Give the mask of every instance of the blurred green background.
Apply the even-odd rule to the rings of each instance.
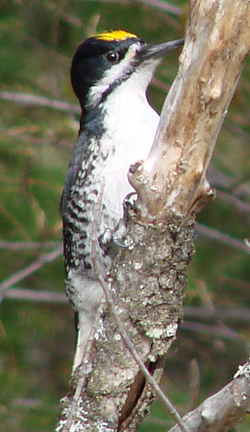
[[[148,42],[155,43],[182,37],[184,33],[188,1],[165,2],[126,0],[115,1],[53,0],[2,0],[0,19],[0,107],[1,111],[0,122],[0,276],[2,283],[0,290],[4,297],[0,306],[0,430],[14,432],[40,432],[54,429],[59,408],[59,399],[65,395],[68,389],[74,345],[73,311],[64,296],[64,272],[61,251],[61,224],[58,207],[68,162],[78,131],[78,106],[69,81],[70,62],[77,44],[97,31],[122,28],[135,33]],[[179,337],[168,356],[162,386],[182,414],[230,381],[239,364],[245,362],[249,354],[248,343],[250,336],[250,276],[249,251],[243,240],[249,237],[250,203],[249,163],[250,149],[250,64],[248,60],[219,138],[210,170],[210,179],[217,191],[217,197],[199,217],[196,242],[197,253],[189,268],[189,285],[185,300],[185,316],[179,331]],[[178,53],[173,53],[163,61],[149,90],[149,98],[154,107],[160,111],[166,92],[175,76],[178,65]],[[140,431],[166,431],[171,424],[171,419],[159,403],[155,401],[150,414],[142,424]],[[241,432],[249,430],[250,421],[247,417],[235,430]]]

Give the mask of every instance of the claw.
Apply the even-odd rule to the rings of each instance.
[[[122,219],[121,218],[114,233],[113,234],[113,243],[117,246],[121,248],[127,248],[128,246],[125,240],[123,240],[126,232],[126,224],[124,220]]]
[[[114,233],[113,234],[113,243],[117,246],[121,248],[129,248],[131,244],[131,243],[127,237],[125,237],[126,231],[126,224],[128,220],[128,211],[134,208],[134,201],[131,201],[131,197],[137,194],[134,192],[129,192],[131,193],[127,194],[123,202],[123,219],[120,219],[120,220]]]
[[[104,233],[99,237],[99,244],[105,253],[114,257],[118,251],[117,248],[128,248],[131,246],[131,242],[128,237],[125,237],[126,233],[126,224],[128,220],[128,211],[134,208],[134,201],[130,201],[132,196],[137,195],[134,191],[125,196],[123,203],[123,218],[119,222],[115,229],[115,230],[106,229]]]
[[[134,200],[133,202],[130,200],[132,196],[136,195],[136,192],[129,192],[131,193],[127,194],[123,202],[123,220],[126,221],[128,220],[128,212],[129,210],[134,208]]]

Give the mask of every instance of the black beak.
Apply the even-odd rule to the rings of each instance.
[[[184,39],[178,39],[180,40],[176,40],[163,43],[155,45],[146,45],[148,44],[143,45],[141,49],[138,53],[138,59],[142,62],[152,59],[156,59],[161,57],[165,55],[165,54],[174,50],[180,47],[184,44]]]

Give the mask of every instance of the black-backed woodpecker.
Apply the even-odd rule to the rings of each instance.
[[[183,41],[179,40],[155,45],[147,44],[135,35],[121,30],[101,33],[84,41],[77,49],[72,61],[71,78],[73,89],[80,102],[82,112],[80,122],[79,136],[71,157],[64,189],[61,200],[61,210],[63,221],[64,254],[66,273],[66,292],[78,316],[78,332],[77,345],[74,363],[74,369],[80,364],[100,300],[104,294],[93,270],[92,252],[93,238],[98,238],[96,255],[100,268],[105,275],[111,266],[110,245],[123,216],[123,200],[133,190],[127,179],[127,174],[131,164],[147,157],[153,142],[159,120],[159,116],[148,103],[146,91],[155,70],[164,54],[182,45]]]

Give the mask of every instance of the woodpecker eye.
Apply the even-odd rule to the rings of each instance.
[[[119,59],[119,53],[114,51],[115,52],[108,52],[106,55],[106,59],[111,63],[118,63]]]

